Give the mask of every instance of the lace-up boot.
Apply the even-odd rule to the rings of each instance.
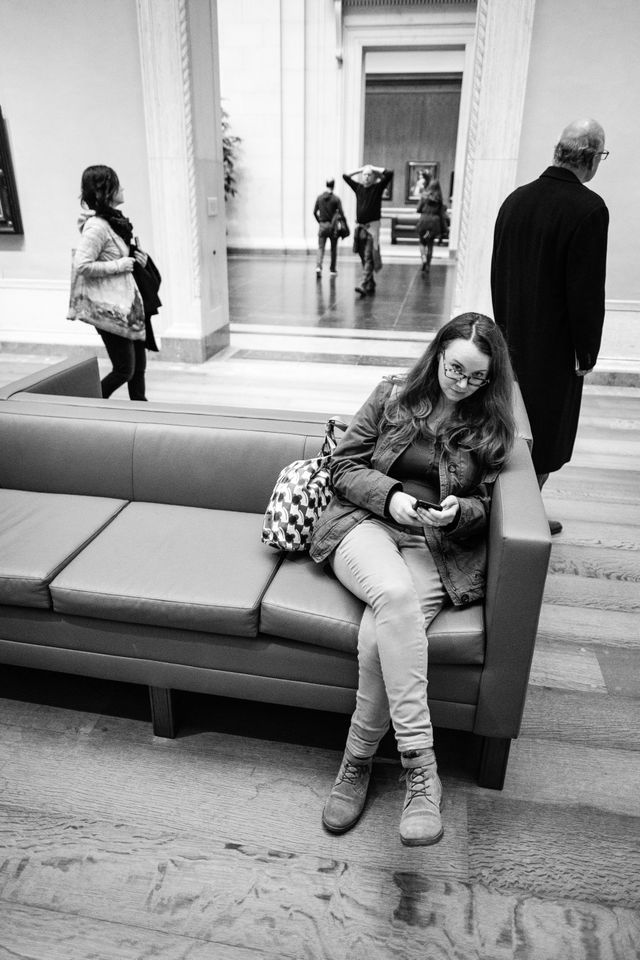
[[[400,823],[400,835],[402,843],[409,846],[428,845],[436,843],[443,836],[443,829],[440,811],[442,800],[442,786],[437,773],[437,767],[434,753],[431,748],[419,751],[404,752],[401,756],[404,773],[402,779],[406,780],[406,795]]]
[[[334,833],[341,833],[345,832],[355,825],[364,809],[372,766],[372,760],[357,759],[346,750],[337,777],[323,811],[322,821],[327,830]]]

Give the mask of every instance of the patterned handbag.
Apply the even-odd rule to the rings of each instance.
[[[314,523],[330,501],[333,494],[330,480],[329,459],[337,444],[335,428],[346,429],[346,424],[334,417],[328,420],[325,427],[325,437],[318,456],[310,459],[294,461],[284,468],[278,477],[265,513],[261,541],[279,550],[300,552],[308,549]]]

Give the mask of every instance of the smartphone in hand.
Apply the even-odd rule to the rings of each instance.
[[[414,509],[431,509],[439,511],[444,510],[441,504],[428,501],[420,499],[416,499]]]

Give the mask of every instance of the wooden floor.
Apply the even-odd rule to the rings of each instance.
[[[469,737],[437,730],[437,747],[445,793],[445,838],[427,850],[403,848],[396,834],[403,794],[393,748],[376,763],[371,799],[361,823],[342,839],[323,832],[320,811],[337,769],[346,730],[346,718],[191,696],[182,697],[183,727],[175,742],[152,737],[145,689],[5,668],[0,677],[0,960],[257,960],[516,960],[635,960],[640,948],[640,390],[587,388],[574,462],[550,479],[544,493],[549,515],[564,522],[564,531],[555,541],[521,738],[513,744],[504,792],[487,791],[474,785],[475,745]],[[364,381],[344,382],[344,398],[364,389]],[[247,359],[245,369],[254,383],[258,367]],[[319,376],[320,364],[308,364],[309,376]]]

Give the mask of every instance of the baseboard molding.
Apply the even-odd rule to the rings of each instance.
[[[640,312],[640,300],[623,300],[607,299],[605,302],[605,307],[606,311],[615,312],[615,311],[632,312]]]

